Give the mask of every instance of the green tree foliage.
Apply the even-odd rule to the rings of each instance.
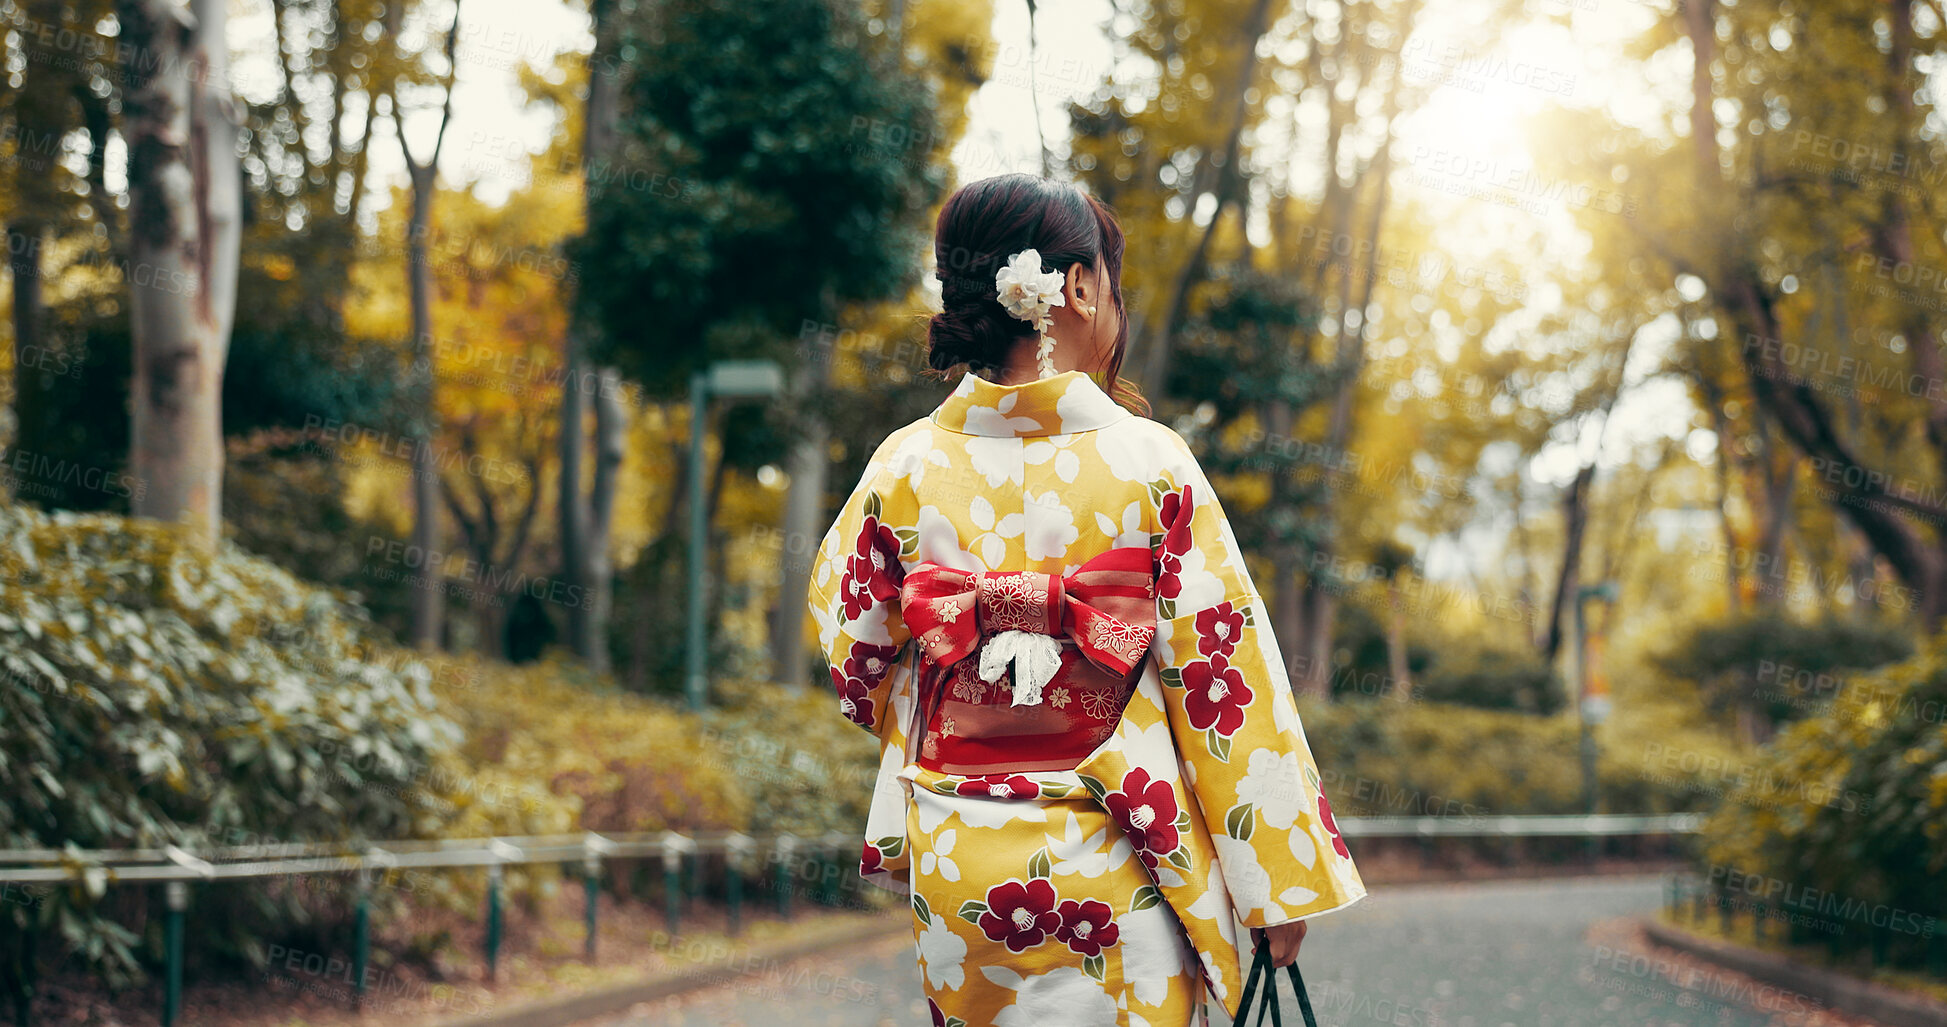
[[[1902,625],[1829,615],[1812,622],[1796,623],[1774,614],[1750,615],[1697,625],[1659,658],[1665,672],[1702,684],[1705,697],[1714,711],[1747,710],[1760,716],[1767,725],[1783,724],[1819,707],[1837,692],[1838,675],[1848,670],[1869,670],[1909,657],[1914,649]]]
[[[1827,709],[1785,728],[1704,827],[1704,855],[1712,880],[1735,881],[1739,900],[1765,897],[1779,910],[1829,925],[1815,936],[1830,941],[1837,951],[1865,951],[1878,933],[1891,964],[1921,967],[1947,913],[1947,891],[1939,887],[1947,866],[1947,680],[1947,640],[1936,638],[1912,659],[1850,679]]]
[[[591,170],[588,232],[570,248],[583,273],[578,294],[580,312],[600,327],[605,343],[596,359],[616,363],[657,397],[682,394],[692,370],[712,360],[735,357],[788,357],[805,321],[824,322],[837,314],[837,304],[889,299],[914,280],[925,247],[919,218],[942,188],[942,175],[924,159],[934,140],[924,89],[898,72],[886,40],[873,34],[851,5],[821,0],[787,0],[759,5],[678,0],[642,6],[623,23],[620,51],[627,68],[615,162]]]

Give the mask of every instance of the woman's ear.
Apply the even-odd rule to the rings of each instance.
[[[1064,285],[1065,300],[1071,311],[1087,320],[1093,320],[1096,312],[1095,307],[1099,297],[1094,269],[1086,268],[1078,262],[1069,267]]]

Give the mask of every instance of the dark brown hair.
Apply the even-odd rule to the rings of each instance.
[[[1032,325],[1008,314],[996,296],[995,274],[1011,256],[1031,247],[1040,252],[1043,270],[1064,273],[1075,264],[1101,269],[1116,309],[1124,311],[1120,282],[1125,238],[1111,209],[1071,184],[1024,174],[1008,174],[973,182],[956,191],[939,213],[935,242],[936,276],[941,283],[943,310],[932,318],[929,328],[929,366],[942,374],[963,363],[976,373],[1000,369],[1016,341],[1032,335]],[[1149,406],[1135,386],[1118,375],[1127,349],[1128,322],[1125,310],[1105,370],[1111,394],[1125,407],[1146,415]]]

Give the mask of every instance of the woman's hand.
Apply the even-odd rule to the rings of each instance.
[[[1262,944],[1268,936],[1273,968],[1280,968],[1295,962],[1307,930],[1307,922],[1303,920],[1264,928],[1252,928],[1252,935],[1255,942]]]

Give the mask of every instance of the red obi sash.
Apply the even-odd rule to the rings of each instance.
[[[1154,635],[1155,581],[1152,553],[1145,547],[1105,551],[1065,578],[1031,571],[969,572],[924,562],[906,573],[901,590],[902,615],[925,657],[919,691],[927,715],[918,764],[930,770],[959,774],[1072,769],[1113,732]],[[1014,706],[1011,672],[992,682],[981,678],[975,656],[984,640],[1002,631],[1026,631],[1060,640],[1060,666],[1035,705]]]

